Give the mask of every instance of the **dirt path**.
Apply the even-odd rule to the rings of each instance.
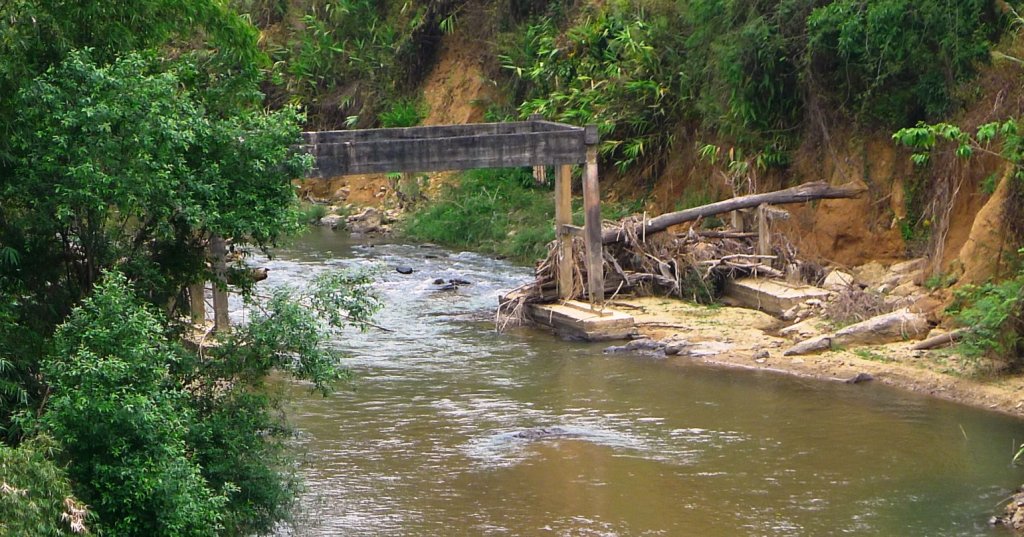
[[[675,337],[694,343],[714,342],[721,352],[701,357],[681,356],[668,357],[674,362],[699,360],[710,364],[775,372],[830,381],[846,381],[861,373],[869,373],[876,382],[981,408],[1024,417],[1024,376],[993,376],[989,378],[970,374],[959,357],[949,351],[914,352],[911,348],[913,341],[829,351],[809,356],[783,356],[783,351],[795,342],[775,334],[787,324],[764,313],[747,309],[719,306],[698,306],[666,298],[646,297],[615,300],[610,306],[634,316],[641,334],[660,340]]]

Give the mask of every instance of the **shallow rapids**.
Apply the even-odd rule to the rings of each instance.
[[[565,342],[547,334],[523,329],[496,334],[492,317],[498,293],[524,283],[531,271],[477,255],[414,245],[360,245],[330,231],[315,230],[260,265],[270,267],[269,285],[300,285],[322,270],[373,263],[384,267],[379,288],[387,305],[375,322],[394,331],[349,332],[335,345],[349,354],[356,380],[325,399],[298,382],[286,385],[295,399],[288,412],[306,456],[301,517],[279,535],[513,535],[824,536],[828,535],[947,536],[1002,535],[986,523],[1008,490],[1024,482],[1024,470],[1011,467],[1012,445],[1024,441],[1024,422],[874,385],[844,385],[697,365],[671,366],[647,355],[603,355],[603,346]],[[455,290],[438,291],[434,279],[471,281]],[[410,276],[394,272],[398,265],[413,267]]]

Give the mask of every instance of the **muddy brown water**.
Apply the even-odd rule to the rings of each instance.
[[[307,461],[300,470],[307,486],[296,523],[279,529],[279,535],[312,536],[344,535],[801,536],[854,535],[913,536],[1004,536],[986,522],[1010,489],[1024,482],[1024,469],[1011,467],[1012,446],[1024,440],[1024,421],[873,385],[846,385],[698,365],[669,365],[654,356],[602,354],[603,346],[562,341],[546,333],[524,330],[495,333],[491,317],[497,294],[527,280],[531,271],[478,255],[405,244],[362,245],[334,232],[316,230],[261,263],[271,269],[269,285],[300,285],[316,273],[335,267],[375,264],[385,267],[378,287],[388,304],[376,321],[395,332],[349,333],[335,345],[349,354],[355,381],[324,398],[301,383],[285,384],[294,399],[288,411]],[[432,281],[459,277],[473,282],[454,291],[437,292]],[[405,264],[417,271],[404,277],[392,269]],[[539,427],[559,434],[518,434]]]

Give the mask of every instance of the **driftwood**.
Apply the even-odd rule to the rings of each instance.
[[[923,337],[931,327],[923,315],[914,313],[905,308],[894,312],[878,316],[844,328],[835,333],[818,336],[798,343],[782,353],[786,356],[809,354],[838,347],[858,345],[886,343]]]
[[[947,333],[931,337],[919,342],[912,347],[912,350],[929,350],[952,344],[962,339],[966,333],[966,329],[960,329]]]
[[[629,230],[622,228],[605,230],[602,234],[602,242],[606,244],[625,241],[631,236],[641,236],[662,231],[672,226],[699,219],[733,211],[755,207],[764,204],[783,204],[803,202],[820,199],[856,198],[864,192],[864,188],[854,185],[832,186],[823,182],[811,182],[796,187],[767,193],[747,195],[681,211],[665,214],[649,220],[632,224],[633,229]]]

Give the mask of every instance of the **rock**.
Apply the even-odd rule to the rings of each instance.
[[[994,524],[1000,524],[1019,533],[1024,532],[1024,491],[1018,489],[1005,507],[1003,515],[994,517]]]
[[[435,285],[443,285],[446,283],[444,279],[442,278],[438,278],[432,281],[432,283]]]
[[[755,361],[766,361],[770,356],[770,352],[766,350],[760,350],[754,354]]]
[[[832,270],[826,277],[823,283],[823,287],[830,290],[839,291],[851,286],[854,282],[854,278],[851,274],[837,270]]]
[[[844,383],[851,384],[857,384],[867,382],[874,380],[874,377],[868,373],[862,372],[855,375],[855,376],[845,380]]]
[[[342,216],[333,214],[331,215],[327,215],[323,217],[318,221],[318,225],[331,228],[332,229],[336,229],[339,227],[344,227],[345,218]]]
[[[675,355],[695,357],[700,357],[713,356],[732,351],[734,346],[728,343],[716,341],[703,341],[705,342],[688,343],[685,345],[666,345],[664,354],[669,355],[671,349]]]
[[[925,258],[917,258],[892,265],[889,269],[889,272],[903,276],[910,275],[916,272],[918,272],[926,268],[928,264],[928,260]]]
[[[944,305],[943,301],[931,296],[926,295],[919,298],[909,306],[910,311],[924,315],[931,323],[938,323],[943,315]]]
[[[825,304],[819,299],[810,299],[804,302],[805,305],[812,308],[819,308],[823,306]]]
[[[455,285],[471,285],[471,282],[467,280],[459,278],[448,279],[448,283]]]
[[[873,261],[855,268],[852,271],[856,281],[861,282],[871,287],[875,287],[880,285],[884,282],[887,275],[887,270],[882,264],[876,261]]]
[[[891,313],[881,315],[847,327],[832,334],[819,336],[800,342],[786,351],[784,355],[796,355],[822,351],[837,346],[844,346],[885,343],[909,339],[919,339],[927,334],[930,325],[925,317],[905,308]]]
[[[665,344],[664,353],[669,356],[681,354],[686,354],[684,351],[693,345],[689,342],[682,339],[676,339]]]
[[[824,351],[830,349],[832,345],[832,335],[821,335],[800,342],[782,353],[786,356],[807,354]]]
[[[563,428],[559,427],[535,427],[514,433],[509,437],[522,440],[537,440],[557,438],[570,438],[582,436],[580,433],[574,433]]]
[[[401,274],[406,275],[411,274],[415,271],[412,267],[404,266],[396,266],[395,271]]]
[[[801,309],[800,305],[796,305],[782,313],[780,317],[783,320],[787,321],[791,321],[795,319],[799,314]]]
[[[356,233],[366,234],[380,231],[382,223],[382,214],[377,208],[365,208],[362,212],[347,218],[348,226],[351,232]]]
[[[818,327],[822,321],[818,318],[812,317],[783,329],[778,333],[785,338],[805,339],[819,334],[823,331]]]
[[[625,345],[621,346],[612,346],[605,349],[604,353],[638,352],[655,352],[662,351],[666,346],[664,343],[647,338],[641,338],[629,342]]]
[[[889,294],[900,297],[907,297],[919,293],[922,288],[915,284],[911,280],[906,282],[902,283],[893,289]]]

